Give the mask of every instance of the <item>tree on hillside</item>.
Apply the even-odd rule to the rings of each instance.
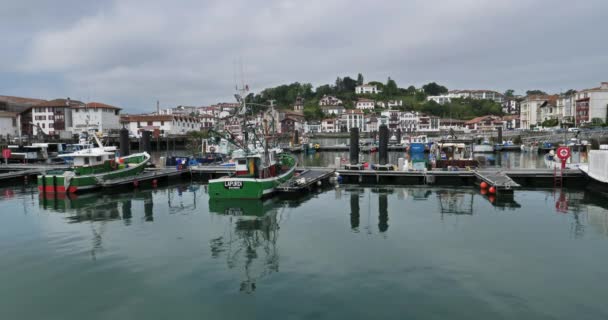
[[[393,80],[389,77],[387,81],[386,85],[383,92],[385,96],[389,97],[399,94],[399,89],[395,81]]]
[[[526,95],[530,96],[531,95],[547,95],[544,91],[538,90],[528,90],[527,92],[526,90]]]
[[[385,88],[385,85],[383,83],[376,81],[371,81],[367,83],[370,85],[374,85],[378,88],[377,89],[384,92]]]
[[[509,89],[504,92],[504,96],[509,98],[514,97],[514,91],[513,89]]]
[[[360,72],[357,77],[357,84],[359,85],[363,85],[364,83],[364,79],[362,74]]]
[[[347,76],[343,78],[343,83],[344,91],[353,92],[355,91],[355,87],[357,86],[357,80],[355,80]]]
[[[435,96],[443,94],[448,92],[448,89],[444,86],[442,86],[434,82],[432,82],[422,86],[422,88],[427,95],[431,96]]]
[[[415,95],[417,91],[415,87],[416,86],[410,85],[406,90],[406,94],[411,95]]]
[[[325,95],[333,95],[334,93],[334,89],[328,84],[324,85],[322,85],[316,88],[315,93],[316,97],[320,99],[322,97]]]
[[[562,95],[568,96],[575,95],[573,94],[577,93],[577,91],[573,89],[570,89],[565,92],[561,94],[564,94]]]

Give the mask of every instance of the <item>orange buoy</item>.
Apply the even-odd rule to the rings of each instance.
[[[482,189],[486,189],[488,186],[488,184],[484,181],[483,180],[480,184],[480,186]]]
[[[157,186],[157,179],[153,179],[152,182],[152,186],[156,188]]]
[[[489,191],[490,194],[494,194],[496,193],[496,189],[493,185],[492,187],[490,187],[488,191]]]
[[[488,191],[487,189],[481,189],[480,191],[481,195],[486,195]]]
[[[496,196],[494,195],[490,195],[489,194],[488,199],[491,203],[494,203],[496,199]]]

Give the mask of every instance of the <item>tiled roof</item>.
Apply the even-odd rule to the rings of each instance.
[[[34,105],[34,107],[67,107],[68,105],[68,100],[66,99],[53,99],[55,100],[45,101],[38,104]],[[69,106],[72,107],[80,105],[84,105],[84,103],[80,101],[76,100],[69,100]]]
[[[33,105],[41,103],[47,100],[30,98],[12,96],[8,96],[0,95],[0,102],[5,102],[13,104],[29,105]]]
[[[121,108],[97,102],[90,102],[86,104],[86,108],[96,108],[109,109],[120,110]],[[82,106],[77,106],[80,107]]]

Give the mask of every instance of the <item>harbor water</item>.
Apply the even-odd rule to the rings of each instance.
[[[372,188],[341,185],[292,199],[279,197],[263,201],[210,202],[204,185],[195,183],[149,189],[91,193],[72,197],[40,197],[34,185],[17,183],[0,189],[0,297],[0,319],[300,319],[607,319],[608,273],[608,196],[580,190],[520,190],[509,200],[483,195],[473,188]]]

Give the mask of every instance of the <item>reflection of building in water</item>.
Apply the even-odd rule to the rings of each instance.
[[[436,191],[439,202],[441,215],[447,214],[466,215],[473,215],[473,204],[474,194],[471,192],[466,192],[455,190],[448,190],[444,189]]]
[[[412,188],[410,189],[405,189],[406,194],[413,198],[413,200],[427,200],[433,192],[427,188]]]
[[[272,200],[231,200],[227,201],[217,200],[210,200],[210,211],[220,214],[230,215],[229,222],[235,228],[228,228],[224,234],[212,240],[210,244],[212,257],[217,258],[225,256],[227,264],[230,269],[237,268],[243,268],[244,278],[240,285],[240,291],[247,293],[255,291],[258,280],[274,272],[279,272],[279,257],[277,246],[279,223],[278,207],[274,206]]]

